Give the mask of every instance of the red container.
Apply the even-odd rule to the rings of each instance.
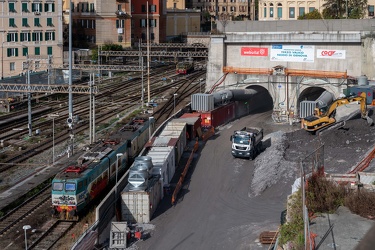
[[[226,105],[222,106],[221,106],[213,110],[206,112],[200,112],[202,121],[202,127],[215,127],[223,125],[235,119],[235,106],[234,102],[232,102]]]

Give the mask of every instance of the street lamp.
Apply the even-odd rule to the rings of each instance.
[[[54,148],[55,143],[54,140],[55,130],[54,126],[55,127],[54,119],[57,117],[59,117],[59,115],[57,114],[49,114],[51,115],[47,115],[51,118],[52,118],[53,124],[53,160],[52,164],[54,167],[55,159],[55,146]]]
[[[27,230],[31,229],[31,226],[29,225],[25,225],[24,224],[23,229],[25,233],[25,250],[29,249],[28,248],[27,241]]]
[[[177,95],[177,94],[176,92],[173,96],[174,100],[174,115],[176,113],[175,110],[175,99]]]
[[[117,153],[116,156],[117,156],[116,169],[116,177],[115,184],[116,182],[115,187],[115,198],[117,198],[117,189],[118,173],[119,157],[123,156],[123,154],[121,153]]]

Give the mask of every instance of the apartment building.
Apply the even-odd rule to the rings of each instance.
[[[276,20],[297,20],[299,16],[309,13],[317,9],[322,14],[323,8],[324,0],[300,0],[296,1],[284,0],[280,0],[276,1],[272,0],[259,0],[259,21]],[[365,18],[374,18],[374,10],[375,0],[368,0],[368,6],[367,10],[365,14]]]
[[[85,1],[77,0],[72,0],[71,14],[72,18],[73,36],[73,47],[88,48],[107,43],[118,44],[124,47],[129,47],[131,44],[131,0],[89,0]],[[69,22],[69,1],[64,1],[64,19],[67,26]]]
[[[139,42],[139,40],[146,41],[147,37],[147,25],[149,28],[149,38],[151,43],[161,43],[166,41],[166,0],[138,0],[132,2],[131,14],[132,18],[131,20],[132,42]]]
[[[255,9],[255,0],[203,0],[206,2],[202,5],[202,1],[197,0],[193,0],[193,6],[203,6],[200,8],[204,8],[204,10],[209,12],[211,16],[215,17],[219,20],[223,19],[232,20],[239,18],[242,19],[256,20]]]
[[[62,1],[54,0],[22,0],[18,1],[14,0],[6,0],[1,1],[0,8],[1,21],[0,26],[1,58],[1,79],[19,75],[25,71],[28,64],[28,70],[37,71],[48,70],[48,59],[54,64],[62,64],[63,50],[62,44],[63,40],[62,33]]]

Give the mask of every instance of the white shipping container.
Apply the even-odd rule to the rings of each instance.
[[[152,147],[148,153],[149,154],[146,155],[151,157],[154,168],[152,173],[154,173],[158,172],[161,176],[163,180],[163,186],[168,185],[172,179],[174,175],[176,167],[175,164],[175,156],[174,147],[170,146],[168,147]]]
[[[148,188],[144,191],[129,191],[129,183],[121,194],[121,208],[122,220],[131,223],[150,223],[152,216],[156,209],[159,203],[163,196],[163,191],[160,179],[158,178],[154,178],[149,180],[149,184]]]

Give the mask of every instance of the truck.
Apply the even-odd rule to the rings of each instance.
[[[230,139],[232,143],[232,155],[235,157],[253,159],[257,156],[256,155],[260,153],[262,149],[263,129],[255,127],[244,127],[243,129],[234,131],[233,135],[231,135]]]

